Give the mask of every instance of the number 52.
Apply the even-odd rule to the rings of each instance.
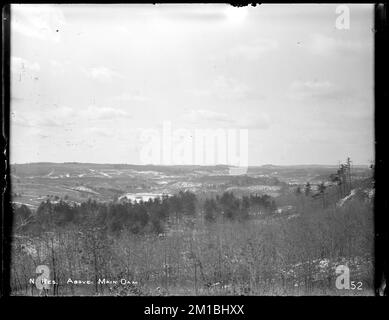
[[[359,282],[351,281],[350,284],[351,289],[354,290],[362,290],[362,283],[360,280]]]

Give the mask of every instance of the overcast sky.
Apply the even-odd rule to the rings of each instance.
[[[249,128],[249,164],[337,164],[349,155],[356,164],[366,164],[374,160],[373,39],[373,5],[350,5],[350,30],[339,30],[335,27],[336,5],[262,5],[255,7],[236,8],[224,5],[12,5],[11,44],[11,163],[47,161],[56,162],[139,163],[139,130],[147,128],[161,129],[164,120],[171,121],[173,129],[218,128]]]

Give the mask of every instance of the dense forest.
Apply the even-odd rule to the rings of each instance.
[[[89,200],[80,204],[67,202],[66,200],[60,199],[54,203],[49,200],[42,202],[34,214],[26,205],[14,206],[14,221],[16,230],[38,234],[45,231],[52,231],[54,227],[62,227],[73,224],[78,226],[89,225],[99,226],[111,233],[116,234],[122,231],[128,231],[135,234],[155,232],[159,234],[164,232],[164,226],[168,220],[178,222],[186,217],[195,217],[197,212],[204,212],[205,221],[212,222],[222,218],[232,220],[243,220],[248,219],[250,213],[259,213],[265,216],[274,213],[276,209],[275,201],[269,195],[252,195],[238,199],[232,192],[226,192],[214,198],[206,199],[199,209],[199,201],[194,193],[187,191],[181,191],[177,194],[172,196],[164,196],[138,202],[127,200],[106,203]]]

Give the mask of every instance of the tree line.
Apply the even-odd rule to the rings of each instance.
[[[52,230],[57,227],[64,227],[72,224],[93,226],[100,227],[112,233],[118,233],[123,230],[127,230],[135,234],[144,233],[163,233],[167,220],[177,222],[186,217],[195,217],[198,213],[203,215],[205,220],[210,223],[220,218],[231,220],[245,220],[251,215],[269,215],[276,210],[275,201],[269,195],[252,195],[238,198],[231,192],[226,192],[213,198],[208,198],[201,202],[191,191],[181,191],[173,196],[164,195],[147,201],[133,202],[126,200],[104,203],[89,199],[90,200],[80,203],[71,203],[62,199],[55,202],[48,200],[41,203],[35,213],[25,205],[13,205],[15,231],[32,231],[38,233]]]
[[[241,198],[236,197],[232,192],[225,192],[220,196],[216,196],[216,198],[206,199],[204,203],[204,218],[208,221],[215,221],[221,217],[233,220],[245,220],[251,215],[269,215],[275,212],[276,206],[274,199],[267,195],[257,195],[244,196]]]

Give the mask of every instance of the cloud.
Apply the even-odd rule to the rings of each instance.
[[[29,127],[33,126],[33,122],[27,117],[22,114],[18,114],[20,113],[13,111],[15,112],[11,112],[10,116],[10,120],[11,124],[18,126]]]
[[[120,108],[90,106],[84,110],[80,111],[80,116],[81,116],[88,119],[96,119],[105,120],[112,119],[120,117],[127,118],[132,116],[126,111]]]
[[[226,19],[226,12],[225,14],[226,4],[219,4],[215,5],[210,4],[199,6],[175,6],[173,10],[169,6],[156,4],[154,8],[156,10],[150,10],[150,8],[144,7],[143,8],[139,7],[137,11],[135,18],[146,19],[150,19],[151,18],[170,22],[172,21],[193,22],[197,23],[202,22],[215,22],[222,21]]]
[[[19,57],[12,56],[11,59],[11,72],[15,74],[23,73],[28,72],[35,72],[35,73],[40,71],[40,65],[36,62],[32,62],[23,58]]]
[[[337,87],[332,83],[328,81],[308,81],[304,82],[300,81],[296,81],[291,84],[289,90],[288,95],[290,99],[296,100],[317,99],[335,99],[339,98],[343,96],[342,90]]]
[[[88,134],[95,135],[102,137],[112,137],[113,135],[112,131],[108,129],[104,128],[94,127],[89,127],[91,128],[86,128],[86,131]]]
[[[266,53],[275,50],[279,48],[279,44],[277,40],[273,39],[266,38],[262,38],[254,41],[253,43],[249,44],[240,45],[236,47],[231,50],[230,55],[234,57],[238,57],[241,59],[247,59],[254,60],[262,56]]]
[[[197,110],[192,110],[187,114],[185,115],[185,119],[190,122],[197,123],[201,122],[208,121],[223,123],[232,123],[231,119],[229,118],[227,114],[223,113],[216,112],[211,110],[203,109],[195,109]]]
[[[338,39],[331,37],[319,34],[314,34],[308,47],[311,52],[318,55],[323,56],[345,55],[350,55],[354,56],[364,52],[369,48],[369,44],[356,41],[352,41],[343,39]],[[371,47],[372,49],[372,42]]]
[[[54,115],[59,118],[65,118],[76,117],[78,113],[75,109],[72,108],[67,106],[62,106],[53,110]]]
[[[77,119],[78,113],[75,109],[65,106],[60,107],[51,109],[49,112],[41,113],[40,115],[44,114],[44,116],[37,119],[35,123],[36,126],[55,127],[61,127],[70,125],[74,123]]]
[[[126,33],[130,30],[125,26],[121,25],[114,25],[112,28],[114,32],[120,34]]]
[[[113,99],[117,101],[129,102],[133,101],[138,102],[143,102],[148,101],[151,99],[138,93],[136,93],[126,92],[114,97]]]
[[[51,68],[54,73],[61,73],[61,74],[65,73],[65,64],[56,60],[50,60],[49,63]]]
[[[235,24],[236,23],[241,23],[245,21],[249,12],[247,7],[235,7],[231,5],[229,5],[224,9],[224,13],[226,17],[228,22]]]
[[[63,120],[58,118],[54,118],[44,117],[45,118],[35,120],[32,124],[37,127],[60,127],[66,125],[64,121]]]
[[[257,90],[243,82],[237,80],[233,78],[224,76],[225,75],[219,75],[211,82],[208,88],[192,88],[185,91],[192,96],[197,97],[207,97],[214,98],[222,100],[234,100],[251,99],[262,100],[266,97]]]
[[[69,125],[73,122],[77,113],[71,108],[64,106],[63,107],[55,108],[51,109],[50,111],[38,114],[34,113],[27,113],[29,112],[21,113],[15,111],[11,113],[11,121],[14,125],[28,127],[60,127]]]
[[[205,109],[198,109],[190,111],[184,118],[188,121],[195,124],[202,125],[204,124],[223,127],[237,128],[248,129],[266,129],[270,127],[270,119],[268,115],[264,113],[248,114],[237,116]]]
[[[11,21],[11,30],[27,37],[42,40],[47,40],[55,42],[59,42],[61,38],[61,32],[66,24],[64,16],[58,5],[41,5],[33,4],[29,5],[25,4],[12,4],[11,9],[12,18]]]
[[[232,78],[228,78],[223,76],[218,76],[214,81],[214,86],[213,90],[216,95],[220,98],[229,99],[237,99],[246,98],[251,92],[250,88],[246,85],[240,82],[239,82]]]
[[[109,120],[121,118],[130,118],[131,116],[129,113],[119,108],[105,107],[90,106],[84,109],[78,109],[65,106],[63,106],[56,108],[52,108],[44,112],[43,111],[38,114],[26,111],[23,114],[15,111],[11,113],[11,121],[14,125],[28,127],[67,127],[73,125],[78,122],[84,123],[89,120]]]
[[[241,119],[236,120],[236,126],[240,128],[251,129],[267,129],[269,128],[271,124],[271,120],[268,114],[264,113],[257,113],[259,114],[247,115],[243,116],[243,118]]]
[[[86,75],[90,78],[94,79],[101,82],[110,82],[115,78],[122,78],[122,76],[118,73],[114,71],[107,67],[101,66],[97,66],[99,67],[93,67],[88,69],[84,68],[83,70]]]

